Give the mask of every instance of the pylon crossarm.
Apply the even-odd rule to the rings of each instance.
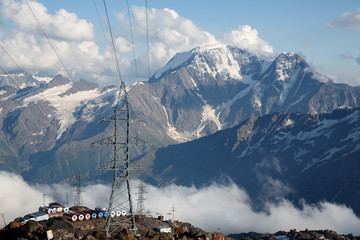
[[[112,136],[109,136],[111,137],[104,138],[98,141],[91,143],[92,146],[110,145],[113,145],[114,143],[114,138],[116,137]]]

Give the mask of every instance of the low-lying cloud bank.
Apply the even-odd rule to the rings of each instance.
[[[331,229],[343,234],[352,233],[356,235],[360,235],[360,219],[356,217],[352,209],[345,206],[333,204],[328,202],[321,202],[315,205],[311,205],[304,203],[301,209],[296,208],[292,203],[285,199],[276,204],[268,203],[266,207],[267,212],[256,212],[251,209],[251,200],[247,194],[235,184],[223,185],[212,184],[211,186],[201,188],[172,185],[165,187],[159,188],[146,184],[145,208],[150,210],[153,214],[159,213],[167,218],[173,206],[175,210],[175,219],[189,222],[210,232],[220,229],[224,233],[234,233],[254,231],[263,233],[267,232],[272,233],[282,230],[299,229]],[[69,205],[73,205],[74,197],[74,187],[68,184],[38,185],[33,186],[26,183],[20,176],[5,172],[0,172],[0,213],[5,213],[5,218],[7,223],[19,216],[36,211],[38,207],[43,205],[43,194],[46,194],[46,203],[57,201],[66,204],[68,194]],[[94,184],[83,187],[82,197],[85,205],[92,208],[99,205],[106,206],[108,202],[108,198],[110,191],[110,185]],[[136,206],[138,181],[132,181],[134,206]]]

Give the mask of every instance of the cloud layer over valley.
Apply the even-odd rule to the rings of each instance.
[[[251,200],[243,190],[234,184],[224,185],[213,184],[199,189],[195,187],[185,187],[174,185],[159,188],[146,184],[145,208],[150,210],[155,216],[157,212],[167,217],[172,207],[176,209],[175,220],[186,221],[207,231],[215,232],[219,229],[225,234],[255,231],[263,233],[274,233],[280,230],[287,231],[294,228],[298,230],[309,229],[319,230],[324,229],[331,229],[343,234],[351,233],[360,235],[360,219],[356,217],[353,211],[347,207],[326,202],[321,202],[315,205],[303,204],[301,209],[296,208],[292,203],[285,199],[276,204],[272,203],[267,203],[265,212],[257,212],[251,209]],[[74,187],[70,184],[39,185],[33,186],[28,185],[20,176],[6,172],[0,172],[0,212],[5,214],[7,223],[20,216],[36,211],[38,207],[43,205],[43,194],[46,194],[46,203],[56,201],[66,204],[66,195],[69,195],[69,205],[72,205],[74,197]],[[104,206],[108,205],[108,198],[110,191],[110,185],[98,184],[91,184],[84,187],[82,195],[85,205],[92,208],[99,205]],[[140,182],[132,181],[134,206],[136,206],[136,187]]]

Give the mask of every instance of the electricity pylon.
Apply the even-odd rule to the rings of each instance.
[[[92,144],[95,145],[113,146],[113,159],[105,166],[100,169],[113,171],[113,180],[108,209],[109,214],[106,221],[105,227],[105,231],[108,237],[112,236],[115,233],[122,228],[127,228],[136,235],[137,231],[135,221],[135,216],[133,207],[130,183],[129,178],[129,171],[135,169],[130,167],[130,162],[129,149],[131,136],[130,135],[130,111],[125,84],[122,80],[113,117],[112,119],[103,119],[106,121],[113,121],[115,126],[113,135]],[[118,212],[127,212],[126,216],[119,216]],[[120,127],[125,126],[125,131]]]
[[[5,213],[1,213],[0,216],[1,214],[4,224],[4,226],[6,226],[5,217],[4,218]]]
[[[81,186],[81,182],[82,178],[80,174],[80,172],[79,172],[77,177],[75,178],[76,182],[75,187],[75,193],[74,206],[83,206],[83,202]]]
[[[138,191],[137,208],[137,213],[140,215],[145,215],[144,199],[145,200],[147,199],[144,196],[145,193],[147,193],[145,189],[145,186],[142,181],[138,186]]]
[[[172,222],[174,222],[175,218],[175,210],[176,212],[174,205],[171,209],[172,217]]]

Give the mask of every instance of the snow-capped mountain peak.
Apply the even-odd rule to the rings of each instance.
[[[202,74],[210,75],[213,79],[219,76],[225,79],[234,79],[241,80],[243,77],[242,68],[254,62],[261,60],[257,57],[244,50],[223,44],[215,44],[207,46],[197,47],[187,52],[179,53],[174,56],[164,67],[160,69],[154,74],[153,79],[159,79],[167,73],[173,72],[182,67],[190,65]]]
[[[245,50],[223,44],[197,47],[187,52],[179,53],[154,75],[150,84],[154,84],[157,92],[156,99],[160,109],[166,109],[166,117],[164,117],[165,126],[170,127],[164,132],[175,132],[179,135],[184,136],[183,139],[190,140],[234,125],[247,118],[249,114],[262,115],[273,111],[286,112],[292,111],[309,112],[320,112],[331,111],[341,105],[348,104],[346,99],[354,99],[354,96],[341,97],[342,100],[338,103],[333,102],[323,105],[318,105],[319,98],[315,96],[322,86],[322,83],[299,54],[292,52],[285,52],[281,54],[272,62],[265,61]],[[173,138],[174,135],[167,134],[176,141],[180,138]],[[187,104],[176,104],[181,100]],[[355,101],[349,105],[356,106]],[[194,108],[188,108],[191,104]],[[212,110],[207,112],[203,109]],[[196,112],[194,116],[191,111]],[[338,89],[334,91],[342,91]]]
[[[228,46],[222,44],[213,45],[208,47],[202,47],[197,49],[198,53],[195,58],[195,65],[204,72],[209,73],[214,79],[218,75],[228,78],[237,79],[242,79],[240,71],[241,66],[238,61],[230,50]]]
[[[288,80],[293,72],[297,69],[301,68],[302,72],[308,69],[308,64],[297,54],[293,52],[284,52],[277,57],[275,61],[276,72],[277,74],[276,79],[279,81],[284,81]]]

